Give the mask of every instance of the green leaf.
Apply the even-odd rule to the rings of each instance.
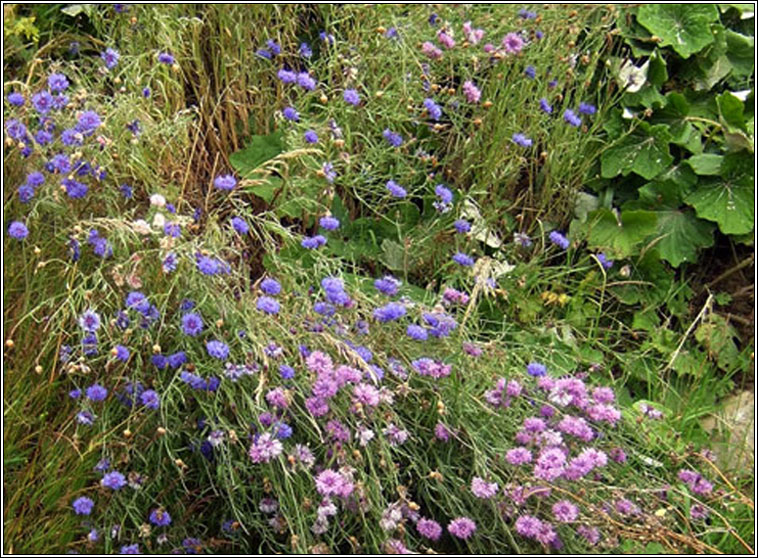
[[[230,163],[241,178],[254,178],[261,174],[261,165],[277,156],[285,150],[285,145],[283,141],[283,131],[279,131],[268,135],[258,135],[252,136],[249,143],[241,150],[231,154],[229,158]]]
[[[405,270],[406,252],[402,245],[394,241],[385,238],[381,245],[382,252],[381,261],[389,270],[401,272]]]
[[[737,130],[745,132],[747,131],[745,124],[744,109],[744,103],[730,92],[726,92],[716,97],[717,105],[719,109],[720,118],[724,127],[730,131],[735,131]]]
[[[729,325],[723,317],[717,314],[709,313],[695,332],[695,338],[708,352],[709,357],[717,362],[719,368],[726,371],[730,371],[740,364],[739,351],[734,341],[737,336],[736,332],[733,327]]]
[[[637,15],[637,20],[652,33],[662,39],[658,46],[670,46],[681,56],[685,59],[702,49],[713,41],[713,36],[709,25],[719,19],[718,11],[714,5],[701,4],[697,5],[671,4],[645,4],[640,6]]]
[[[666,103],[664,107],[654,113],[651,123],[656,124],[663,123],[669,125],[669,131],[672,136],[672,142],[685,148],[692,153],[698,153],[702,151],[702,143],[700,133],[687,118],[690,111],[689,103],[684,95],[672,92],[666,96]]]
[[[738,235],[752,232],[754,228],[754,204],[755,192],[753,179],[754,175],[751,156],[744,152],[725,155],[720,169],[721,177],[701,181],[697,188],[685,198],[685,202],[695,208],[698,217],[718,223],[720,230],[725,234],[733,234]]]
[[[620,223],[613,211],[606,209],[599,209],[591,214],[592,223],[588,238],[588,242],[592,248],[602,249],[609,257],[622,259],[635,254],[640,244],[656,230],[656,213],[651,211],[638,210],[622,212]]]
[[[736,32],[731,30],[726,30],[726,36],[727,50],[726,55],[733,68],[733,74],[737,76],[746,77],[752,75],[754,71],[754,57],[755,53],[754,46],[754,38]]]
[[[661,87],[668,79],[668,74],[666,66],[666,62],[659,50],[657,48],[649,58],[649,65],[647,77],[648,82],[657,87]]]
[[[710,153],[704,153],[704,154],[693,156],[686,160],[686,162],[693,170],[697,175],[706,176],[714,176],[719,174],[723,159],[722,155]]]
[[[698,249],[712,246],[714,242],[713,233],[715,226],[711,223],[698,219],[691,210],[670,210],[657,212],[657,231],[656,236],[660,238],[657,245],[661,258],[667,261],[676,268],[683,262],[696,262]]]
[[[264,200],[268,204],[270,205],[274,198],[278,189],[282,187],[282,180],[277,177],[269,177],[265,183],[257,185],[244,187],[243,191],[251,193]]]
[[[75,17],[83,13],[89,17],[91,15],[92,11],[97,5],[95,4],[72,4],[61,8],[61,12],[72,17]]]
[[[655,177],[668,167],[673,161],[668,145],[672,138],[667,126],[663,124],[651,126],[643,121],[635,132],[622,138],[605,151],[601,157],[601,175],[605,178],[612,178],[621,173],[625,176],[633,172],[649,180]]]
[[[623,208],[638,209],[653,209],[658,210],[662,208],[676,209],[681,206],[684,198],[692,189],[697,182],[697,177],[689,166],[679,164],[671,168],[651,182],[646,184],[638,189],[639,197],[638,201],[625,204]]]
[[[695,349],[684,349],[679,352],[672,363],[672,368],[676,371],[679,376],[690,376],[696,378],[702,377],[711,367],[707,361],[707,356],[703,351]]]
[[[645,310],[641,310],[634,313],[632,325],[632,329],[636,330],[653,331],[659,327],[660,323],[660,319],[655,309],[647,309]]]

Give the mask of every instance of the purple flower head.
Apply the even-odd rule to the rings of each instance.
[[[532,376],[536,377],[545,376],[547,372],[545,365],[536,362],[532,362],[527,365],[527,373]]]
[[[552,507],[553,514],[556,520],[562,523],[567,523],[575,521],[579,515],[579,510],[575,505],[567,500],[562,500],[555,503]]]
[[[20,93],[16,92],[12,92],[8,95],[7,99],[10,104],[14,106],[23,106],[25,102],[25,97]]]
[[[533,142],[530,138],[521,133],[514,133],[512,136],[512,141],[519,146],[527,148],[532,146]]]
[[[69,83],[65,75],[61,74],[51,74],[48,78],[48,86],[52,92],[58,92],[63,91],[69,87]]]
[[[153,509],[149,515],[149,520],[153,525],[158,526],[167,526],[171,524],[172,520],[168,512],[162,509]]]
[[[433,520],[424,518],[420,518],[416,523],[416,529],[420,535],[434,541],[438,540],[442,534],[442,528],[439,523]]]
[[[158,55],[158,62],[169,65],[173,65],[175,62],[175,58],[169,53],[163,52]]]
[[[598,253],[596,256],[597,259],[601,264],[604,269],[610,269],[613,265],[614,262],[612,260],[608,260],[605,254],[603,253]]]
[[[457,252],[452,258],[454,262],[462,266],[466,267],[470,267],[474,265],[475,261],[472,257],[466,254],[461,252]]]
[[[335,230],[339,228],[340,224],[339,220],[332,216],[323,216],[319,221],[320,226],[326,230]]]
[[[421,48],[422,53],[428,57],[433,60],[439,60],[442,56],[442,51],[432,43],[427,41],[422,44],[422,50]]]
[[[53,103],[53,98],[51,94],[47,91],[42,91],[32,96],[32,104],[37,112],[41,114],[46,114],[52,109]]]
[[[93,500],[85,496],[83,496],[78,498],[73,502],[72,506],[74,510],[77,515],[90,515],[94,506]]]
[[[389,180],[386,184],[387,189],[393,197],[400,198],[405,198],[407,195],[407,191],[393,180]]]
[[[93,332],[98,330],[101,324],[101,320],[99,315],[92,309],[89,309],[80,316],[79,320],[79,324],[81,328],[85,331],[89,332]]]
[[[593,115],[595,114],[597,110],[595,106],[587,103],[582,102],[579,104],[578,111],[579,113],[589,115]]]
[[[451,521],[448,525],[447,529],[450,534],[458,538],[465,540],[471,537],[476,530],[476,525],[474,521],[466,517],[460,517]]]
[[[388,296],[393,296],[397,294],[402,283],[397,279],[388,275],[374,281],[374,287],[379,291]]]
[[[306,42],[300,44],[299,51],[300,56],[307,59],[311,57],[312,55],[312,50]]]
[[[526,76],[530,79],[534,79],[536,76],[536,70],[534,66],[530,65],[529,65],[525,68],[524,72]]]
[[[139,398],[141,404],[150,409],[155,410],[159,408],[160,404],[160,397],[156,391],[152,390],[145,390],[140,394]]]
[[[101,485],[106,488],[109,488],[113,490],[118,490],[124,487],[127,483],[126,479],[123,474],[117,471],[111,471],[104,475],[101,481]]]
[[[279,440],[273,437],[271,433],[264,433],[256,438],[249,450],[248,455],[254,463],[267,463],[281,454],[283,450],[283,446]]]
[[[462,90],[466,98],[469,103],[478,103],[481,97],[481,91],[471,80],[464,82]]]
[[[343,94],[343,99],[349,104],[357,107],[360,103],[360,97],[356,89],[346,89]]]
[[[518,54],[522,49],[524,45],[524,41],[519,34],[514,32],[509,32],[511,33],[506,34],[502,41],[502,45],[505,50],[506,54]]]
[[[89,135],[95,131],[102,123],[99,115],[94,111],[89,110],[81,113],[78,118],[78,122],[76,126],[77,131],[85,135]]]
[[[25,224],[19,221],[13,221],[8,228],[8,232],[9,236],[18,240],[22,240],[28,236],[29,231]]]
[[[296,81],[299,86],[309,91],[315,90],[316,86],[316,82],[314,78],[310,76],[309,72],[299,72],[296,77]]]
[[[374,318],[381,322],[387,322],[396,320],[402,317],[406,314],[406,309],[403,304],[396,302],[390,302],[384,306],[375,309],[373,313]]]
[[[401,135],[397,133],[392,131],[388,128],[383,131],[383,136],[387,142],[394,147],[399,147],[403,144],[403,139]]]
[[[93,384],[86,389],[86,397],[92,401],[97,402],[104,400],[107,397],[108,391],[106,388],[98,384]]]
[[[226,360],[229,355],[229,347],[224,343],[220,341],[216,340],[211,340],[206,342],[206,348],[209,355],[220,360]]]
[[[569,124],[574,127],[579,127],[581,124],[581,119],[570,109],[565,109],[563,116],[564,120]]]
[[[113,69],[118,63],[120,55],[117,51],[111,48],[107,48],[100,56],[105,63],[107,69]]]
[[[9,136],[13,139],[21,141],[26,137],[27,133],[27,129],[25,125],[17,120],[11,119],[6,121],[6,130]]]
[[[492,498],[497,492],[499,488],[497,482],[489,483],[479,477],[474,477],[471,482],[471,491],[477,498],[486,499]]]
[[[202,319],[199,314],[193,313],[188,313],[183,316],[182,321],[182,329],[185,335],[193,336],[193,337],[198,335],[202,332],[203,328],[203,323]]]
[[[506,452],[506,460],[512,465],[520,465],[530,463],[532,459],[532,452],[528,449],[521,447],[511,449]]]
[[[555,245],[559,247],[564,250],[566,250],[569,248],[570,242],[567,237],[566,237],[557,231],[552,231],[549,236],[550,241]]]
[[[136,543],[129,545],[123,545],[120,549],[119,553],[123,555],[136,555],[140,554],[139,547],[140,546]]]
[[[304,133],[304,140],[307,142],[305,143],[314,144],[318,142],[318,136],[316,132],[312,130],[309,130]]]
[[[454,227],[458,233],[462,233],[461,234],[469,232],[471,229],[471,223],[463,219],[459,219],[454,222]]]
[[[427,330],[423,327],[415,324],[411,324],[407,326],[406,332],[407,336],[415,340],[420,341],[424,341],[428,338],[428,334]]]
[[[259,287],[261,291],[269,295],[276,296],[281,292],[281,286],[279,282],[272,278],[268,277],[262,280]]]
[[[326,244],[328,240],[322,235],[317,235],[313,237],[305,237],[301,242],[301,246],[307,249],[316,249]]]
[[[214,181],[214,186],[219,189],[224,190],[230,190],[234,189],[237,184],[237,180],[230,174],[217,176]]]
[[[540,106],[540,109],[544,112],[548,114],[551,114],[553,110],[552,106],[551,106],[546,98],[541,98],[539,102]]]
[[[231,219],[231,224],[235,231],[241,235],[246,235],[250,231],[249,226],[245,220],[240,217],[236,216]]]
[[[292,121],[299,121],[300,118],[298,112],[292,107],[288,106],[283,109],[282,113],[285,119]]]
[[[256,305],[257,309],[267,314],[277,314],[280,309],[280,305],[278,301],[271,297],[267,296],[262,296],[258,298]]]
[[[423,104],[428,113],[430,118],[434,120],[439,120],[442,115],[442,110],[439,105],[436,104],[434,100],[430,98],[425,98]]]
[[[266,45],[275,57],[281,53],[281,48],[273,39],[269,39],[266,41]]]

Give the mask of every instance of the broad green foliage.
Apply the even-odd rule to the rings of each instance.
[[[662,39],[661,46],[670,46],[685,59],[714,41],[709,25],[718,19],[718,12],[715,5],[654,4],[648,4],[639,7],[637,20],[652,33]]]
[[[658,175],[672,163],[673,159],[669,151],[668,145],[673,139],[667,126],[663,125],[651,126],[643,121],[637,131],[617,142],[602,155],[602,177],[611,178],[619,174],[626,175],[633,172],[647,179],[651,179]]]
[[[655,212],[640,210],[625,211],[621,213],[620,218],[609,209],[599,209],[588,217],[590,224],[589,236],[588,240],[591,247],[604,249],[608,250],[610,256],[617,258],[626,258],[638,252],[641,245],[646,238],[655,231],[657,219]]]

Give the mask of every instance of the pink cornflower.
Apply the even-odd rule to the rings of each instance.
[[[470,538],[476,530],[476,525],[474,521],[466,517],[460,517],[451,521],[448,525],[448,531],[454,536],[464,540]]]
[[[481,92],[477,86],[470,80],[463,83],[463,92],[466,98],[469,103],[478,103],[481,96]]]
[[[340,473],[330,469],[326,469],[316,476],[315,480],[317,492],[324,496],[330,496],[334,495],[346,498],[352,493],[354,486],[352,482]]]
[[[511,33],[506,34],[502,41],[502,44],[504,48],[506,53],[511,54],[518,54],[522,49],[524,45],[524,42],[520,35],[514,32],[509,32]]]
[[[518,448],[514,448],[508,451],[505,456],[507,461],[512,465],[519,465],[531,462],[532,458],[532,454],[531,451],[525,448],[520,447]]]
[[[555,503],[552,507],[552,511],[554,516],[557,521],[564,523],[575,521],[580,513],[577,507],[567,500],[562,500]]]
[[[494,482],[490,483],[479,477],[474,477],[471,482],[471,492],[477,497],[483,499],[488,499],[494,496],[498,490],[498,484]]]
[[[424,518],[420,518],[416,524],[416,529],[421,536],[435,541],[439,539],[442,533],[442,529],[439,523],[433,520]]]
[[[376,388],[369,384],[364,383],[360,383],[354,387],[353,393],[355,400],[364,405],[373,407],[378,405],[380,401],[379,392]]]
[[[438,48],[432,43],[427,41],[422,44],[422,53],[427,56],[431,59],[436,60],[442,58],[442,51]]]
[[[331,373],[333,366],[332,360],[330,356],[320,351],[314,351],[306,358],[306,364],[308,369],[319,374],[324,374]]]
[[[437,39],[445,48],[450,49],[454,48],[456,43],[452,36],[451,36],[441,29],[437,34]]]
[[[271,433],[264,433],[254,441],[249,450],[249,455],[254,463],[267,463],[282,453],[283,447],[280,441],[272,437]]]

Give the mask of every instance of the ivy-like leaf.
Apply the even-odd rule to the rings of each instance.
[[[726,36],[727,50],[726,55],[733,68],[733,75],[740,76],[749,76],[753,74],[754,70],[754,57],[755,53],[754,44],[754,38],[736,32],[731,30],[726,30]]]
[[[590,214],[591,226],[588,237],[588,241],[590,246],[604,251],[609,257],[622,259],[636,254],[642,242],[656,231],[656,212],[641,210],[623,211],[619,221],[613,211],[606,209],[600,209]]]
[[[635,132],[622,138],[603,153],[601,157],[601,173],[603,178],[613,178],[620,173],[625,176],[633,172],[649,180],[655,177],[667,168],[673,161],[668,145],[671,141],[672,137],[666,125],[662,124],[651,126],[643,121]]]
[[[285,150],[285,145],[283,141],[283,131],[279,131],[268,135],[255,135],[243,149],[233,153],[229,156],[229,160],[232,166],[241,178],[254,178],[259,175],[260,167],[266,162],[280,154]]]
[[[714,176],[719,174],[723,159],[722,155],[711,153],[705,153],[693,156],[686,160],[686,162],[693,170],[697,175],[706,176]]]
[[[657,211],[657,229],[656,236],[660,238],[657,245],[661,258],[667,261],[675,268],[684,262],[696,262],[698,250],[712,246],[714,242],[713,232],[716,226],[711,223],[697,218],[691,210],[675,210]]]
[[[696,210],[698,217],[718,223],[720,230],[725,234],[733,234],[738,235],[752,232],[754,228],[754,206],[755,198],[754,177],[752,158],[745,152],[727,154],[723,159],[720,171],[721,177],[701,181],[697,188],[686,197],[685,202]]]
[[[681,56],[685,59],[702,49],[713,41],[713,36],[709,25],[719,18],[718,9],[713,5],[700,4],[696,5],[672,4],[645,4],[640,6],[637,15],[637,21],[652,33],[662,39],[660,46],[670,46]]]

